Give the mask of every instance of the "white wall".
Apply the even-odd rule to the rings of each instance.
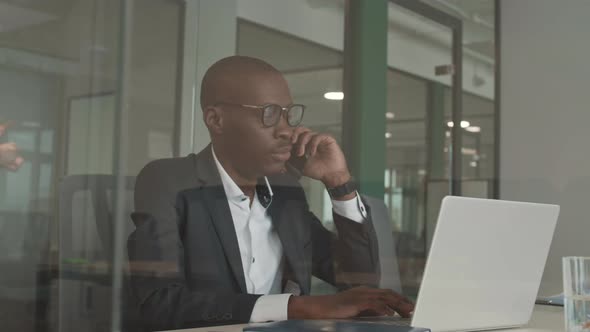
[[[590,82],[590,46],[587,35],[590,25],[587,15],[590,11],[590,1],[580,0],[557,1],[551,0],[533,0],[505,1],[501,1],[501,48],[502,52],[501,85],[501,163],[500,167],[501,185],[500,197],[504,199],[556,203],[561,205],[561,212],[540,291],[541,294],[561,292],[561,257],[568,255],[590,255],[590,208],[590,156],[588,145],[590,141],[590,115],[588,97]]]

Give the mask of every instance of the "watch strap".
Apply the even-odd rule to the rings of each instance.
[[[341,185],[337,186],[333,188],[327,188],[327,190],[331,198],[336,199],[345,196],[354,192],[357,190],[357,185],[352,179],[347,182]]]

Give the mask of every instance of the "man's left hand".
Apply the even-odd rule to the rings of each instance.
[[[291,141],[293,144],[293,152],[297,157],[307,156],[307,161],[302,172],[304,176],[321,181],[328,188],[333,188],[343,184],[350,180],[351,176],[343,153],[337,142],[331,135],[316,133],[305,127],[297,127],[294,132]]]

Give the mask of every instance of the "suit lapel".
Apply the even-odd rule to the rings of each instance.
[[[234,277],[242,293],[247,293],[243,267],[235,227],[223,186],[211,152],[211,146],[209,146],[198,154],[195,163],[195,167],[203,197],[217,235],[223,248],[226,259],[232,271]],[[293,204],[298,203],[291,188],[283,186],[273,186],[274,193],[271,205],[267,208],[282,245],[284,254],[296,280],[304,293],[309,293],[310,287],[309,277],[311,273],[304,254],[303,224],[301,218],[306,218],[298,208],[293,208]]]
[[[223,248],[226,259],[232,271],[234,277],[242,293],[247,293],[247,290],[237,237],[233,220],[228,203],[220,177],[215,165],[210,145],[197,156],[195,168],[201,184],[202,196],[206,204],[213,225],[220,242]]]

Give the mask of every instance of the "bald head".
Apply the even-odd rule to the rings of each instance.
[[[287,89],[287,85],[281,73],[273,66],[259,59],[245,56],[231,56],[222,59],[213,64],[207,71],[203,78],[201,88],[201,108],[204,110],[207,106],[211,106],[218,102],[226,102],[247,104],[251,103],[255,104],[259,101],[255,100],[265,88],[275,87]]]
[[[248,105],[261,106],[271,104],[287,107],[293,103],[286,80],[278,70],[262,60],[243,56],[232,56],[220,60],[210,67],[203,78],[201,90],[201,105],[203,112],[203,119],[209,131],[212,145],[216,154],[223,166],[232,177],[237,175],[254,183],[262,175],[279,173],[284,169],[286,161],[278,157],[285,155],[285,148],[290,149],[294,128],[288,125],[286,116],[282,116],[274,126],[264,126],[264,108],[243,106]]]

